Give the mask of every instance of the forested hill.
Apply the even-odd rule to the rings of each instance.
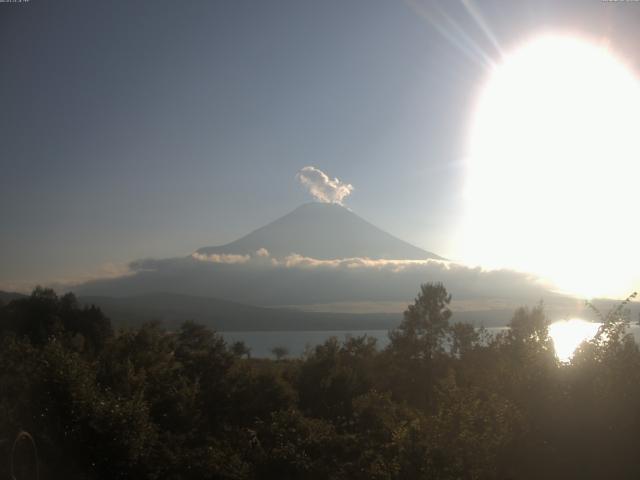
[[[160,321],[168,328],[174,328],[188,320],[197,322],[218,331],[246,331],[311,330],[350,330],[387,329],[395,327],[401,321],[401,312],[394,314],[379,313],[364,314],[310,312],[292,309],[260,307],[212,298],[166,293],[151,294],[120,298],[112,297],[79,297],[80,304],[99,306],[115,325],[138,326],[147,321]]]
[[[78,297],[79,304],[86,306],[99,306],[115,327],[127,326],[134,327],[152,321],[158,321],[166,328],[173,329],[185,321],[195,321],[217,331],[270,331],[385,330],[396,327],[402,319],[402,312],[390,313],[344,313],[309,311],[292,308],[269,308],[212,298],[168,293],[155,293],[125,297],[89,296]],[[455,320],[488,327],[506,325],[513,311],[504,309],[496,310],[455,312]],[[0,303],[7,303],[16,298],[26,298],[24,294],[0,292]]]

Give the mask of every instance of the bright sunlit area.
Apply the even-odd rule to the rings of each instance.
[[[553,343],[556,355],[561,362],[567,362],[571,360],[576,350],[583,342],[591,340],[597,332],[601,324],[587,321],[575,318],[575,319],[564,320],[555,322],[549,326],[548,332]]]
[[[623,296],[639,284],[640,256],[635,252],[640,241],[640,230],[633,218],[637,203],[635,199],[640,171],[640,136],[636,133],[640,120],[640,85],[633,71],[606,45],[582,38],[559,34],[534,37],[506,54],[502,62],[493,68],[480,92],[470,131],[466,188],[466,211],[463,219],[461,256],[471,263],[534,272],[567,293],[583,296]]]

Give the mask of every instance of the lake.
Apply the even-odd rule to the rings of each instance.
[[[341,340],[348,336],[361,336],[366,335],[376,339],[378,348],[383,348],[389,343],[388,330],[361,330],[345,331],[341,330],[325,331],[236,331],[220,332],[227,342],[242,341],[251,349],[251,356],[259,358],[272,357],[271,348],[278,346],[286,347],[289,351],[289,357],[299,357],[307,348],[311,348],[322,343],[331,337],[336,337]],[[633,334],[637,341],[640,339],[640,326],[632,325],[628,331]],[[485,329],[494,334],[508,327],[490,327]]]
[[[388,330],[357,330],[351,331],[338,330],[334,331],[252,331],[220,332],[227,342],[242,341],[250,348],[252,357],[272,357],[271,348],[281,346],[288,348],[290,357],[297,357],[304,353],[306,348],[311,348],[322,343],[331,337],[336,337],[341,340],[348,336],[356,337],[366,335],[377,339],[377,344],[380,349],[388,344]]]

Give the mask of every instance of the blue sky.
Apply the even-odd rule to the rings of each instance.
[[[185,255],[200,247],[229,242],[311,199],[294,177],[303,166],[312,165],[355,186],[345,204],[369,221],[417,246],[448,256],[462,205],[464,145],[475,100],[486,72],[476,53],[459,47],[465,36],[492,58],[498,54],[460,2],[338,1],[55,1],[32,0],[26,3],[0,3],[0,214],[0,288],[19,288],[37,281],[74,278],[99,271],[108,263],[121,264],[137,258]],[[576,2],[474,2],[504,48],[545,29],[567,29],[607,36],[632,59],[640,4],[610,4],[595,0]],[[461,31],[442,23],[442,12],[455,20]]]

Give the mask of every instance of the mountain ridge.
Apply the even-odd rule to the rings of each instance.
[[[285,215],[228,244],[218,246],[202,247],[195,252],[201,255],[250,255],[261,249],[266,249],[271,256],[281,258],[293,254],[323,260],[363,257],[374,259],[420,260],[444,259],[436,254],[419,248],[384,231],[341,205],[315,202],[311,202],[302,205]]]
[[[145,322],[157,320],[170,328],[177,328],[183,321],[192,320],[219,331],[254,331],[341,330],[384,329],[393,327],[400,321],[401,312],[394,314],[356,314],[317,312],[308,312],[296,309],[263,307],[216,298],[161,292],[126,297],[90,296],[82,296],[77,299],[83,305],[97,305],[117,325],[138,325]]]

